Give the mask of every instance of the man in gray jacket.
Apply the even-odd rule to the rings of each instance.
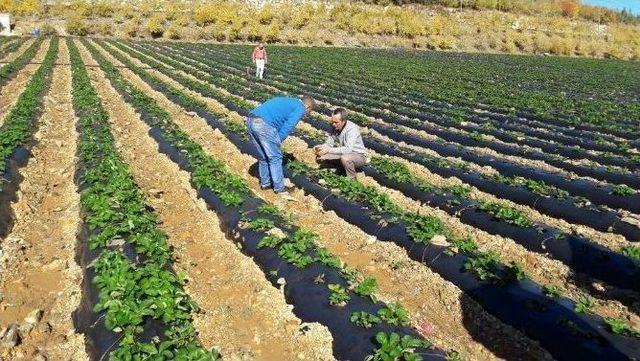
[[[321,165],[336,168],[340,167],[343,168],[347,176],[355,179],[357,170],[367,163],[367,151],[364,145],[359,128],[355,123],[347,120],[347,114],[345,108],[336,108],[333,112],[331,118],[331,122],[334,129],[328,136],[324,144],[314,147],[317,156],[317,160]]]

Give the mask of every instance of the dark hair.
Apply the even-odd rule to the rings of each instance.
[[[346,121],[347,119],[347,112],[345,108],[340,107],[333,109],[332,115],[339,115],[342,121]]]

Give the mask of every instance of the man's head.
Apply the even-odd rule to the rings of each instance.
[[[339,131],[343,128],[346,123],[347,119],[347,114],[346,109],[339,107],[335,109],[334,109],[332,113],[331,120],[330,120],[332,125],[335,129]]]
[[[315,105],[315,100],[312,98],[308,96],[303,96],[301,99],[305,107],[306,113],[307,114],[309,114],[313,109]]]
[[[264,48],[264,43],[263,42],[259,42],[258,46],[260,49]]]

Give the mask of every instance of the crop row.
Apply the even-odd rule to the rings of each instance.
[[[5,65],[0,68],[0,85],[4,85],[8,79],[10,77],[15,74],[18,70],[22,69],[35,55],[42,43],[42,38],[40,38],[35,41],[21,54],[15,59],[11,62]]]
[[[82,264],[87,266],[82,306],[76,313],[76,326],[89,336],[94,357],[103,359],[108,353],[110,360],[156,359],[193,360],[216,360],[217,352],[205,350],[197,344],[196,335],[191,322],[191,312],[198,312],[198,305],[183,291],[183,282],[172,270],[170,264],[170,250],[166,241],[166,234],[158,228],[156,216],[146,207],[144,197],[117,151],[109,128],[108,117],[93,87],[75,44],[68,38],[72,69],[73,105],[78,118],[80,137],[78,154],[80,161],[76,176],[81,193],[84,229],[80,237]]]
[[[580,159],[586,158],[604,165],[623,166],[635,169],[638,164],[614,154],[627,154],[618,148],[609,149],[606,154],[592,154],[581,148],[585,144],[584,139],[575,141],[572,148],[561,143],[551,143],[543,139],[531,138],[518,132],[526,130],[522,128],[516,128],[516,133],[506,133],[503,126],[504,122],[488,122],[477,115],[460,116],[452,111],[437,111],[418,107],[413,99],[408,106],[406,101],[402,102],[394,96],[390,96],[384,91],[379,91],[374,94],[370,94],[360,87],[353,87],[343,80],[332,81],[329,74],[313,75],[307,68],[299,68],[294,64],[279,65],[277,63],[270,65],[269,69],[277,78],[284,75],[304,83],[311,91],[321,89],[328,96],[335,100],[337,105],[344,106],[392,123],[404,125],[427,131],[445,140],[475,146],[487,147],[506,154],[517,155],[536,160],[544,160],[550,164],[562,167],[567,165],[563,158]],[[232,52],[216,51],[215,48],[198,46],[198,52],[211,54],[214,59],[225,59],[231,64],[238,64],[245,55]],[[535,148],[539,148],[544,152],[528,151],[485,140],[479,133],[492,136],[509,143],[525,144]],[[473,120],[480,124],[469,125]],[[455,120],[446,118],[456,115]],[[451,131],[450,128],[463,130]],[[551,135],[545,132],[545,137]]]
[[[638,264],[625,256],[605,249],[577,236],[564,234],[543,225],[533,224],[519,212],[505,205],[493,202],[476,203],[465,199],[465,193],[469,191],[463,187],[455,187],[443,190],[425,182],[410,178],[407,171],[403,172],[399,171],[399,164],[386,160],[364,168],[364,172],[384,185],[400,190],[409,197],[441,208],[453,216],[460,217],[463,222],[487,231],[509,237],[524,245],[530,250],[551,255],[565,263],[577,272],[582,272],[594,277],[602,279],[613,285],[623,288],[635,289],[638,271]],[[219,93],[197,87],[211,97],[222,97],[222,103],[246,113],[252,106],[243,101],[239,104]],[[314,145],[314,140],[305,139],[309,144]],[[157,67],[156,63],[151,67]]]
[[[533,251],[545,254],[549,253],[569,266],[577,272],[583,272],[622,288],[635,289],[639,266],[632,260],[594,244],[585,239],[572,235],[565,234],[544,225],[534,224],[518,211],[502,204],[494,202],[486,202],[476,203],[467,199],[465,195],[469,190],[463,187],[444,190],[410,176],[409,172],[399,164],[389,160],[378,158],[369,166],[364,168],[364,172],[385,185],[399,190],[409,197],[440,208],[452,215],[459,217],[463,222],[487,231],[511,238]],[[252,108],[251,104],[233,102],[227,98],[218,99],[245,114]],[[303,137],[311,145],[316,145],[316,141],[307,137]],[[221,97],[209,89],[208,96]],[[127,62],[130,67],[130,61],[119,57],[122,62]]]
[[[611,167],[596,167],[573,164],[555,156],[546,155],[545,153],[531,150],[526,150],[512,145],[493,142],[486,139],[479,133],[471,133],[466,135],[446,129],[425,125],[411,118],[399,118],[395,116],[390,116],[389,110],[374,110],[368,104],[372,102],[376,102],[375,97],[361,99],[356,103],[347,103],[343,100],[353,96],[341,89],[334,91],[328,91],[322,87],[315,87],[305,84],[307,78],[305,74],[296,75],[295,69],[288,69],[280,75],[286,74],[287,78],[292,79],[288,85],[280,83],[278,87],[284,90],[290,91],[291,86],[298,88],[299,92],[307,93],[321,100],[345,106],[351,110],[350,105],[354,105],[356,110],[383,120],[392,127],[402,125],[417,128],[439,136],[443,140],[451,142],[450,145],[459,148],[459,145],[479,146],[491,148],[501,154],[514,155],[535,160],[543,160],[547,163],[575,173],[582,176],[587,176],[615,183],[624,183],[630,186],[634,186],[640,183],[637,178],[626,171],[619,171]],[[229,67],[236,67],[235,72],[240,76],[246,76],[242,69],[238,69],[238,61],[233,59],[224,61],[224,56],[219,57],[214,52],[213,56],[206,57],[209,61],[209,66],[222,62],[222,67],[218,64],[217,70],[227,73]],[[185,52],[194,57],[203,57],[202,53],[211,53],[199,45],[194,45],[194,49],[182,44],[178,52]],[[628,161],[613,162],[613,163],[629,165],[636,167]],[[611,157],[602,158],[598,159],[608,161]],[[368,118],[362,118],[362,122],[368,122]]]
[[[173,122],[170,114],[163,109],[152,99],[126,81],[114,66],[108,62],[92,45],[85,43],[106,74],[112,84],[142,115],[143,120],[151,127],[150,134],[159,144],[160,151],[166,154],[183,169],[191,173],[192,184],[198,193],[219,216],[224,231],[243,244],[242,250],[253,257],[275,286],[281,278],[285,283],[285,297],[295,305],[294,312],[302,319],[309,322],[316,321],[326,325],[335,337],[334,352],[338,358],[362,359],[375,347],[374,340],[381,345],[375,352],[378,357],[390,352],[401,352],[410,358],[416,348],[424,353],[430,344],[418,338],[415,332],[407,327],[406,311],[398,304],[387,305],[376,301],[374,296],[377,286],[375,279],[365,278],[356,283],[356,275],[325,249],[315,243],[316,235],[291,223],[290,218],[276,208],[251,195],[245,182],[237,176],[230,173],[223,162],[205,153],[199,145],[186,136]],[[427,354],[429,359],[443,359],[446,355],[432,348]],[[274,235],[273,228],[282,229],[282,235]],[[318,283],[320,274],[323,281]]]
[[[43,62],[32,77],[8,115],[4,119],[0,131],[0,236],[5,236],[11,227],[11,213],[8,204],[14,199],[18,184],[21,180],[17,168],[24,166],[28,159],[32,135],[35,130],[42,98],[50,83],[50,77],[58,52],[58,38],[52,38]],[[40,43],[29,51],[32,57]],[[29,58],[27,55],[19,58]]]
[[[26,37],[10,37],[1,44],[0,45],[1,51],[0,51],[2,54],[6,54],[14,52],[20,48],[21,45],[25,43],[28,38]]]
[[[563,351],[559,344],[553,344],[564,337],[575,337],[576,325],[600,334],[605,339],[615,336],[599,333],[605,325],[594,316],[580,316],[564,305],[573,303],[566,299],[555,300],[544,296],[541,288],[523,277],[517,265],[507,267],[501,264],[494,254],[479,251],[471,239],[451,239],[456,249],[428,244],[435,234],[448,233],[442,222],[433,216],[412,214],[402,210],[385,195],[372,188],[329,172],[310,169],[300,163],[293,162],[287,171],[294,183],[315,197],[323,200],[324,207],[334,211],[369,234],[375,234],[380,240],[396,242],[408,250],[412,258],[425,263],[431,268],[460,287],[481,303],[490,313],[497,314],[501,320],[522,329],[534,338],[538,339],[556,355],[562,355]],[[175,102],[207,119],[211,125],[220,129],[244,153],[253,154],[252,148],[238,128],[226,126],[227,122],[216,120],[201,107],[198,101],[165,84],[122,58],[123,62],[147,81],[152,87],[164,93]],[[521,302],[539,304],[540,308],[535,307],[534,315],[523,311]],[[540,327],[544,324],[553,326],[554,339],[547,338],[551,332]],[[557,312],[562,314],[572,327],[563,322],[558,325]],[[331,188],[340,190],[340,194],[332,194]],[[584,342],[572,340],[579,344]]]
[[[500,196],[520,201],[524,200],[535,204],[538,208],[554,215],[558,215],[559,210],[561,216],[581,215],[582,217],[575,219],[581,223],[585,222],[600,229],[620,232],[626,235],[631,239],[637,239],[637,231],[632,225],[621,222],[619,217],[614,212],[608,212],[603,215],[601,211],[582,206],[575,206],[573,202],[555,198],[565,198],[565,196],[552,187],[548,187],[544,183],[526,182],[530,189],[537,191],[537,196],[531,192],[523,192],[520,187],[515,187],[517,180],[513,178],[503,177],[496,179],[486,179],[451,164],[443,164],[437,160],[426,158],[424,154],[417,156],[411,156],[416,152],[401,152],[396,150],[401,148],[391,144],[385,144],[379,140],[365,137],[365,143],[374,149],[383,153],[397,155],[422,164],[439,174],[447,176],[454,174],[460,178],[484,190],[486,189]],[[197,72],[174,61],[172,65],[201,78],[232,91],[237,92],[242,92],[243,96],[253,100],[262,100],[270,93],[258,92],[260,86],[251,87],[259,93],[251,93],[245,88],[239,86],[240,80],[230,84],[212,75],[208,76]],[[208,96],[223,96],[225,100],[238,102],[244,108],[251,106],[232,96],[212,93]],[[308,119],[314,126],[327,130],[329,125],[322,121]],[[162,71],[168,70],[150,58],[145,58],[146,62]],[[200,88],[197,83],[191,82],[190,86]],[[162,57],[163,61],[170,62],[166,57]],[[200,92],[207,92],[207,89],[199,89]],[[180,81],[189,81],[183,77]],[[564,207],[557,207],[558,203]]]
[[[583,61],[572,59],[543,59],[470,54],[409,53],[387,51],[370,52],[359,50],[342,52],[339,58],[326,49],[307,49],[299,51],[282,47],[272,49],[272,59],[285,59],[304,68],[316,69],[329,74],[339,74],[342,78],[363,79],[378,86],[392,89],[400,94],[413,93],[420,97],[474,108],[479,104],[504,114],[533,113],[545,121],[566,127],[573,126],[590,130],[595,128],[614,132],[620,124],[629,123],[638,118],[640,108],[631,101],[636,96],[634,84],[638,83],[637,64],[619,62]],[[591,76],[583,77],[584,72],[588,72]],[[344,64],[357,64],[358,66],[344,66]],[[391,63],[398,66],[387,66]]]
[[[457,146],[427,139],[407,132],[403,132],[395,127],[373,122],[368,127],[398,142],[405,142],[413,145],[430,149],[444,156],[459,157],[469,162],[484,166],[490,166],[499,171],[506,176],[519,176],[544,182],[548,184],[562,188],[578,196],[583,196],[595,203],[608,205],[614,208],[621,208],[640,213],[640,195],[634,195],[635,191],[624,184],[616,186],[605,186],[583,179],[570,180],[559,174],[555,174],[501,160],[497,158],[459,149]],[[206,74],[216,74],[207,77],[216,85],[232,91],[242,91],[250,93],[260,101],[272,88],[266,88],[261,84],[252,84],[247,82],[241,69],[229,70],[229,66],[221,70],[215,59],[191,53],[189,58],[180,54],[180,51],[174,51],[171,56],[178,58]],[[297,82],[284,83],[268,79],[264,82],[277,89],[295,94],[306,93]],[[610,173],[605,172],[607,176],[628,183],[632,186],[639,182],[638,178],[630,175]],[[172,65],[178,62],[158,53],[162,58]],[[618,188],[624,191],[619,193]]]
[[[398,78],[388,80],[388,72],[374,73],[363,67],[345,67],[345,58],[349,59],[352,54],[348,52],[341,52],[341,57],[336,58],[331,54],[324,54],[321,58],[311,59],[304,53],[322,52],[322,49],[305,49],[301,51],[291,52],[284,48],[277,48],[269,69],[278,68],[285,70],[290,67],[292,70],[301,69],[310,77],[309,82],[318,81],[313,85],[320,86],[332,86],[326,83],[339,83],[341,87],[354,87],[354,94],[362,94],[379,98],[385,102],[404,104],[411,104],[411,108],[415,108],[428,112],[435,111],[445,116],[458,121],[469,117],[473,119],[480,113],[484,120],[498,120],[500,124],[509,123],[516,125],[524,125],[526,130],[534,130],[538,129],[553,133],[569,134],[582,139],[599,138],[616,143],[615,137],[594,131],[592,127],[585,127],[590,130],[575,129],[574,125],[567,126],[557,125],[550,119],[542,119],[526,112],[509,109],[506,113],[514,115],[496,113],[493,107],[480,103],[466,106],[451,104],[451,99],[436,100],[417,88],[407,85],[411,81],[419,81],[414,74],[405,72]],[[217,47],[225,54],[234,54],[244,61],[248,49],[244,47],[222,45]],[[402,62],[402,56],[396,57],[392,53],[390,58],[385,58],[384,62],[392,64],[396,61]],[[371,54],[363,59],[350,59],[355,63],[370,60]],[[389,84],[397,81],[402,78],[403,83],[395,86]],[[447,76],[447,80],[459,81],[461,79]],[[633,82],[625,78],[627,89]],[[344,72],[354,72],[355,68],[357,73],[345,76]],[[496,77],[496,71],[492,69],[491,77]],[[470,80],[466,85],[477,86]],[[376,64],[367,63],[366,65],[375,68]],[[600,84],[595,85],[594,89],[600,90]],[[442,74],[430,74],[439,78]],[[522,88],[525,84],[520,83],[517,88]],[[445,94],[438,89],[438,95]],[[526,68],[518,71],[527,72]],[[597,93],[588,95],[594,97]],[[455,73],[461,72],[456,68]],[[380,55],[373,52],[375,56]]]

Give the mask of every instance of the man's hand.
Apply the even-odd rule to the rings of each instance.
[[[317,156],[321,156],[327,154],[328,152],[325,146],[323,145],[316,145],[318,146],[314,146],[313,148]]]

